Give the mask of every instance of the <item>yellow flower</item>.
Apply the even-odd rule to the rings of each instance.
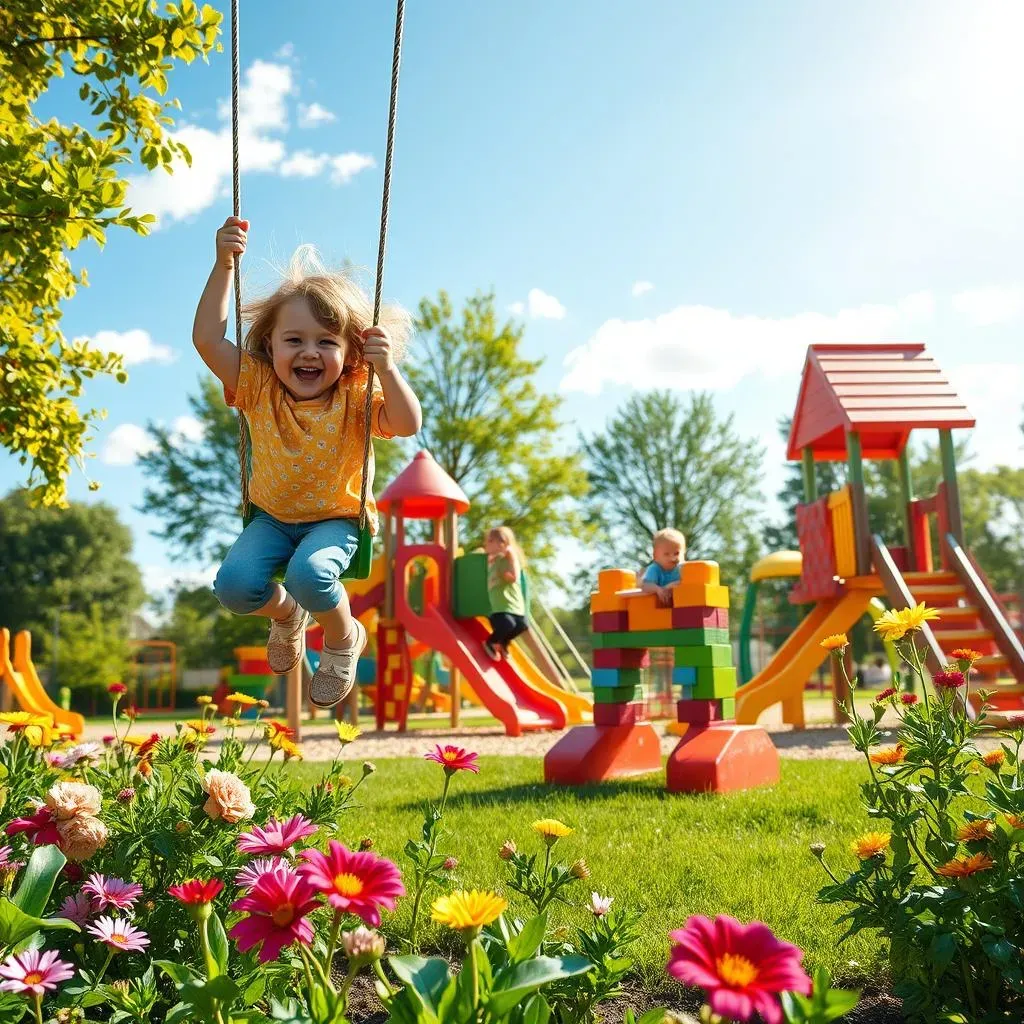
[[[995,825],[993,821],[985,819],[977,819],[967,823],[959,828],[957,835],[958,839],[963,842],[976,842],[988,840],[995,833]]]
[[[276,749],[280,749],[283,753],[286,761],[292,759],[302,760],[303,756],[300,746],[292,740],[286,738],[282,736],[276,742]]]
[[[851,843],[851,852],[857,855],[859,859],[866,860],[883,853],[890,846],[891,835],[887,833],[870,832],[861,836]]]
[[[905,757],[905,747],[899,743],[896,747],[890,748],[884,748],[870,755],[871,762],[878,765],[895,765],[904,761]]]
[[[476,931],[499,918],[508,906],[507,901],[491,891],[467,891],[459,890],[438,898],[432,905],[432,920],[458,931]]]
[[[240,692],[236,692],[229,695],[226,699],[229,702],[235,703],[241,707],[253,707],[260,704],[260,700]]]
[[[28,726],[51,726],[52,722],[49,716],[21,711],[0,713],[0,724],[7,724],[10,732],[16,732]]]
[[[532,823],[532,829],[544,839],[545,843],[552,847],[558,839],[572,835],[575,830],[556,819],[540,819]]]
[[[358,738],[361,734],[361,728],[336,719],[335,724],[339,739],[342,744],[347,744],[352,742]]]
[[[23,732],[26,740],[32,748],[48,747],[53,743],[53,735],[49,724],[32,724],[24,727]]]
[[[874,629],[885,641],[894,641],[902,639],[907,633],[919,630],[925,622],[931,621],[940,618],[939,612],[935,609],[927,607],[923,602],[914,607],[901,609],[888,609],[874,624]]]
[[[826,637],[820,642],[820,646],[827,651],[833,652],[845,649],[849,644],[848,636],[844,633],[838,633]]]
[[[206,695],[202,695],[197,698],[196,703],[200,706],[204,706],[208,705],[212,703],[212,697]]]

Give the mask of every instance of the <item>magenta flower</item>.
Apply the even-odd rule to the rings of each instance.
[[[47,990],[54,991],[59,983],[74,977],[75,971],[72,965],[60,960],[56,951],[45,951],[29,950],[9,957],[0,966],[0,977],[5,979],[0,985],[0,991],[28,994],[41,998]]]
[[[93,914],[94,910],[93,903],[89,896],[83,892],[65,898],[57,915],[76,924],[80,927],[86,927]]]
[[[238,872],[235,877],[235,883],[239,888],[252,889],[265,874],[274,874],[286,876],[295,876],[295,872],[289,863],[281,857],[269,857],[267,858],[258,858],[252,861]]]
[[[36,845],[60,845],[60,836],[53,813],[47,806],[41,806],[33,816],[13,820],[6,827],[6,834],[10,836],[22,833]]]
[[[180,885],[170,887],[167,892],[182,903],[188,905],[205,905],[211,903],[224,888],[224,883],[218,879],[203,880],[191,879]]]
[[[682,983],[704,989],[711,1011],[734,1021],[750,1021],[756,1012],[768,1024],[780,1024],[782,1015],[778,994],[787,991],[810,995],[811,980],[801,967],[802,951],[797,947],[779,940],[765,924],[756,921],[745,925],[730,917],[721,915],[713,920],[697,915],[690,917],[683,929],[672,932],[670,936],[674,941],[667,970]]]
[[[112,908],[123,910],[130,909],[142,894],[143,890],[141,885],[94,873],[82,887],[82,892],[91,897],[96,911],[100,911]]]
[[[132,926],[127,920],[104,916],[99,918],[92,924],[87,926],[87,931],[116,952],[134,952],[141,951],[149,945],[150,940],[145,932]]]
[[[232,910],[250,914],[233,926],[228,934],[237,944],[241,953],[260,945],[258,958],[262,964],[278,959],[282,949],[296,941],[308,946],[314,938],[313,926],[305,917],[319,906],[316,890],[298,875],[267,873],[262,876],[251,891],[231,905]]]
[[[301,857],[306,862],[298,867],[299,874],[324,895],[335,910],[351,913],[362,918],[366,924],[377,927],[381,922],[380,907],[394,910],[396,898],[405,894],[400,872],[395,864],[370,852],[353,852],[337,841],[331,840],[326,854],[314,849],[303,851]]]
[[[297,814],[283,823],[272,817],[265,826],[255,826],[249,831],[239,835],[237,845],[239,852],[258,855],[283,854],[297,843],[318,831],[318,826],[309,821],[302,814]]]
[[[453,774],[462,769],[474,773],[479,773],[479,768],[477,761],[479,755],[475,752],[468,752],[463,748],[450,744],[443,747],[438,743],[435,750],[427,752],[423,757],[441,765],[447,774]]]
[[[932,677],[932,682],[937,689],[943,689],[952,690],[964,685],[965,679],[964,673],[956,669],[947,669],[947,670],[934,673]]]
[[[11,846],[0,846],[0,866],[3,866],[9,863],[12,850]]]

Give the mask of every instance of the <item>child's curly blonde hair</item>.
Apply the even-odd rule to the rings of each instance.
[[[345,373],[365,369],[361,333],[373,326],[373,303],[360,286],[350,270],[331,271],[325,266],[313,245],[302,245],[294,253],[284,274],[284,280],[272,294],[246,303],[243,307],[243,318],[248,325],[244,340],[244,349],[263,361],[270,363],[269,340],[281,306],[296,296],[305,297],[314,318],[327,330],[347,341]],[[411,318],[405,310],[395,305],[383,305],[378,325],[386,330],[391,340],[394,359],[398,363],[405,353],[411,331]]]

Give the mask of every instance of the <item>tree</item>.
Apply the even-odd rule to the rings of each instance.
[[[241,528],[237,414],[225,404],[221,385],[214,377],[201,378],[198,393],[188,397],[189,406],[201,429],[197,438],[187,439],[168,427],[150,423],[147,428],[153,449],[138,460],[148,482],[138,510],[162,519],[162,526],[153,534],[166,542],[182,557],[205,563],[222,560]],[[375,441],[375,492],[396,475],[406,455],[394,441]]]
[[[166,8],[140,0],[65,0],[60,4],[30,0],[9,0],[0,10],[0,261],[0,348],[5,372],[0,376],[0,443],[31,465],[30,483],[41,478],[31,495],[48,504],[66,504],[66,480],[72,461],[81,462],[95,410],[78,410],[84,379],[109,373],[125,381],[120,358],[95,350],[82,340],[68,341],[60,330],[61,306],[86,280],[85,270],[72,270],[69,254],[89,237],[102,247],[108,227],[125,227],[144,235],[152,218],[138,215],[126,206],[127,183],[118,172],[137,155],[146,168],[169,170],[178,155],[188,160],[187,150],[168,134],[177,102],[164,99],[172,65],[206,56],[215,45],[221,16],[208,5],[199,10],[192,0]],[[82,115],[65,123],[47,113],[46,92],[66,71],[75,76]]]
[[[161,632],[161,638],[173,641],[177,646],[177,658],[182,668],[217,668],[235,663],[234,650],[240,646],[261,646],[267,642],[267,620],[258,617],[233,615],[221,606],[209,587],[180,588],[174,596],[169,617]]]
[[[104,616],[98,606],[94,605],[87,613],[71,612],[61,615],[59,640],[57,644],[58,658],[57,684],[75,689],[101,691],[112,683],[124,681],[130,657],[130,648],[123,621],[110,619]]]
[[[66,614],[90,617],[95,614],[121,637],[127,637],[129,616],[141,606],[145,597],[139,570],[131,558],[132,538],[130,530],[119,519],[116,510],[109,505],[72,502],[67,509],[34,506],[25,490],[16,490],[0,501],[0,623],[13,631],[31,629],[45,655],[52,652],[51,634],[55,614],[61,614],[62,631],[67,635]]]
[[[586,477],[575,454],[561,454],[557,447],[561,399],[539,392],[534,379],[543,362],[524,359],[519,350],[525,329],[512,322],[498,323],[493,294],[476,294],[457,315],[443,290],[435,300],[422,300],[416,325],[419,341],[409,368],[409,379],[422,404],[425,417],[419,441],[464,490],[472,505],[464,519],[464,534],[469,543],[480,543],[489,525],[509,525],[531,560],[542,565],[553,557],[558,539],[571,534],[579,535],[583,527],[575,502],[586,492]]]
[[[723,580],[735,584],[742,579],[758,549],[757,521],[760,504],[760,474],[763,451],[758,443],[736,434],[732,416],[720,418],[709,394],[695,394],[686,402],[670,391],[655,391],[631,397],[596,436],[582,441],[591,488],[587,500],[590,518],[602,528],[618,563],[639,566],[650,562],[652,533],[669,525],[680,529],[687,538],[687,558],[716,560],[721,564]]]

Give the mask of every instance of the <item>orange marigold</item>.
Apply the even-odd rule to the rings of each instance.
[[[851,852],[857,855],[859,859],[866,860],[883,853],[890,846],[891,835],[887,833],[869,832],[859,837],[851,843]]]
[[[831,652],[840,651],[846,648],[849,644],[848,636],[844,633],[838,633],[826,637],[820,642],[820,646],[824,649]]]
[[[958,648],[951,651],[951,657],[956,660],[972,664],[984,656],[979,652],[969,648]]]
[[[959,856],[935,869],[938,875],[951,878],[967,877],[982,871],[989,870],[995,866],[995,861],[985,853],[977,853],[969,856]]]
[[[1021,816],[1013,814],[1006,814],[1006,820],[1012,829],[1019,830],[1024,830],[1024,816]]]
[[[884,748],[870,755],[871,762],[878,765],[895,765],[901,763],[905,760],[905,748],[902,743],[892,748]]]
[[[1000,748],[986,753],[982,758],[983,763],[988,767],[993,768],[998,768],[1005,762],[1005,754]]]
[[[976,819],[960,827],[957,833],[958,839],[963,842],[978,842],[988,840],[995,833],[995,825],[993,821],[986,819]]]

